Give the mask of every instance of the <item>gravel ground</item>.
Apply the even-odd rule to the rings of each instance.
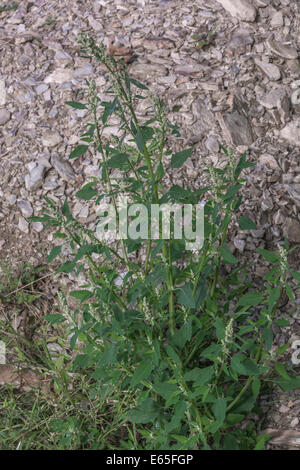
[[[286,236],[292,246],[300,243],[300,62],[300,3],[292,0],[213,0],[209,2],[202,0],[69,0],[25,0],[19,2],[18,9],[0,12],[0,246],[2,263],[10,258],[15,265],[25,259],[35,265],[45,262],[48,244],[52,244],[52,232],[42,231],[42,224],[26,221],[32,215],[39,215],[43,207],[42,195],[48,195],[59,201],[68,194],[74,215],[91,227],[95,222],[95,207],[79,202],[72,196],[92,176],[97,174],[98,156],[89,153],[69,163],[68,156],[76,143],[85,119],[85,110],[71,110],[64,102],[79,99],[86,88],[85,79],[95,78],[100,96],[105,91],[108,77],[101,67],[79,56],[77,38],[80,31],[88,31],[111,47],[129,49],[131,75],[148,84],[152,92],[164,97],[170,109],[169,119],[183,129],[180,142],[169,142],[172,148],[195,145],[194,157],[185,164],[183,171],[170,173],[170,181],[199,188],[202,182],[201,173],[205,162],[222,165],[224,158],[220,151],[220,145],[230,146],[239,157],[244,151],[258,166],[248,171],[242,210],[256,222],[258,229],[240,234],[237,227],[232,227],[230,246],[243,261],[251,261],[253,279],[259,282],[268,268],[257,263],[256,248],[274,249]],[[300,429],[299,419],[300,397],[298,391],[272,397],[272,405],[265,399],[266,423],[268,428],[298,432],[297,436],[276,444],[288,448],[299,447]],[[290,326],[275,336],[278,345],[300,338],[300,324],[297,304],[282,304],[282,316],[290,319]],[[295,249],[289,261],[295,269],[299,269],[300,251]],[[147,100],[137,109],[141,116],[147,116]],[[117,129],[113,126],[110,130],[113,134]]]

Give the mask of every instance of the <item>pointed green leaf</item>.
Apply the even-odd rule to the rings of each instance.
[[[182,166],[185,162],[191,155],[194,149],[192,148],[190,148],[173,154],[171,161],[171,168],[181,168]]]

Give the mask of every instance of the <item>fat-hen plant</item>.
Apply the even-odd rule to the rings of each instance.
[[[103,44],[96,44],[91,37],[82,35],[80,40],[84,54],[105,65],[110,82],[106,100],[98,98],[95,82],[87,82],[85,103],[76,101],[66,102],[72,108],[88,110],[89,122],[85,125],[80,144],[70,153],[70,159],[82,157],[88,150],[100,154],[99,177],[84,185],[76,196],[83,201],[110,202],[116,209],[118,194],[123,193],[134,203],[146,205],[167,203],[194,204],[204,201],[204,242],[201,249],[190,251],[185,248],[185,239],[118,239],[111,243],[100,240],[97,233],[78,222],[72,215],[66,199],[61,209],[51,198],[46,198],[49,208],[39,217],[32,218],[54,227],[58,242],[49,255],[49,263],[60,254],[64,244],[72,248],[72,255],[58,268],[58,272],[79,273],[88,267],[89,282],[69,294],[78,301],[76,310],[65,307],[62,314],[48,315],[49,321],[62,323],[69,332],[72,355],[65,358],[64,369],[86,376],[90,384],[90,398],[117,395],[121,403],[111,431],[111,447],[122,449],[262,449],[268,437],[258,433],[262,416],[259,406],[259,398],[264,386],[278,384],[285,390],[300,387],[300,380],[279,361],[289,344],[277,349],[273,344],[272,324],[285,325],[286,321],[278,317],[278,307],[283,294],[293,299],[292,285],[300,282],[300,275],[289,268],[287,257],[290,250],[286,241],[275,252],[259,249],[260,255],[273,266],[262,282],[260,290],[248,280],[247,269],[231,252],[226,241],[231,222],[238,219],[240,230],[256,229],[254,222],[239,212],[242,200],[240,193],[245,180],[241,176],[243,170],[253,166],[243,155],[237,162],[232,152],[223,148],[229,160],[225,169],[207,168],[203,176],[206,185],[196,190],[176,185],[166,187],[165,178],[172,170],[180,168],[191,155],[193,147],[173,153],[167,147],[167,143],[180,135],[178,128],[169,122],[163,102],[150,94],[148,87],[130,76],[121,58],[109,55]],[[139,100],[150,99],[152,115],[147,121],[139,119],[136,110]],[[93,429],[93,448],[103,448],[103,429]],[[120,123],[117,135],[106,133],[112,118]],[[137,226],[142,221],[136,213]]]

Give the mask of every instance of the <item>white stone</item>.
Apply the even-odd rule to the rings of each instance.
[[[18,223],[18,227],[22,232],[27,233],[29,232],[29,225],[25,218],[21,216],[19,219]]]
[[[42,138],[42,144],[46,147],[54,147],[61,143],[63,139],[57,131],[46,131]]]
[[[0,106],[2,106],[6,104],[6,93],[5,82],[4,80],[0,80]]]
[[[287,140],[291,145],[300,146],[300,118],[297,118],[290,122],[282,129],[280,133],[281,137]]]
[[[57,69],[45,78],[44,82],[47,83],[52,83],[61,84],[72,80],[73,76],[73,72],[72,70],[64,69]]]
[[[256,9],[252,6],[250,1],[246,0],[217,0],[223,7],[227,11],[233,16],[243,21],[254,22],[256,18]]]

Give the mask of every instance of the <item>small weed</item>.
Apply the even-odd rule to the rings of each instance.
[[[5,4],[7,5],[0,6],[0,13],[8,11],[13,11],[17,10],[17,9],[19,5],[18,3],[14,2],[10,3],[12,4]]]

